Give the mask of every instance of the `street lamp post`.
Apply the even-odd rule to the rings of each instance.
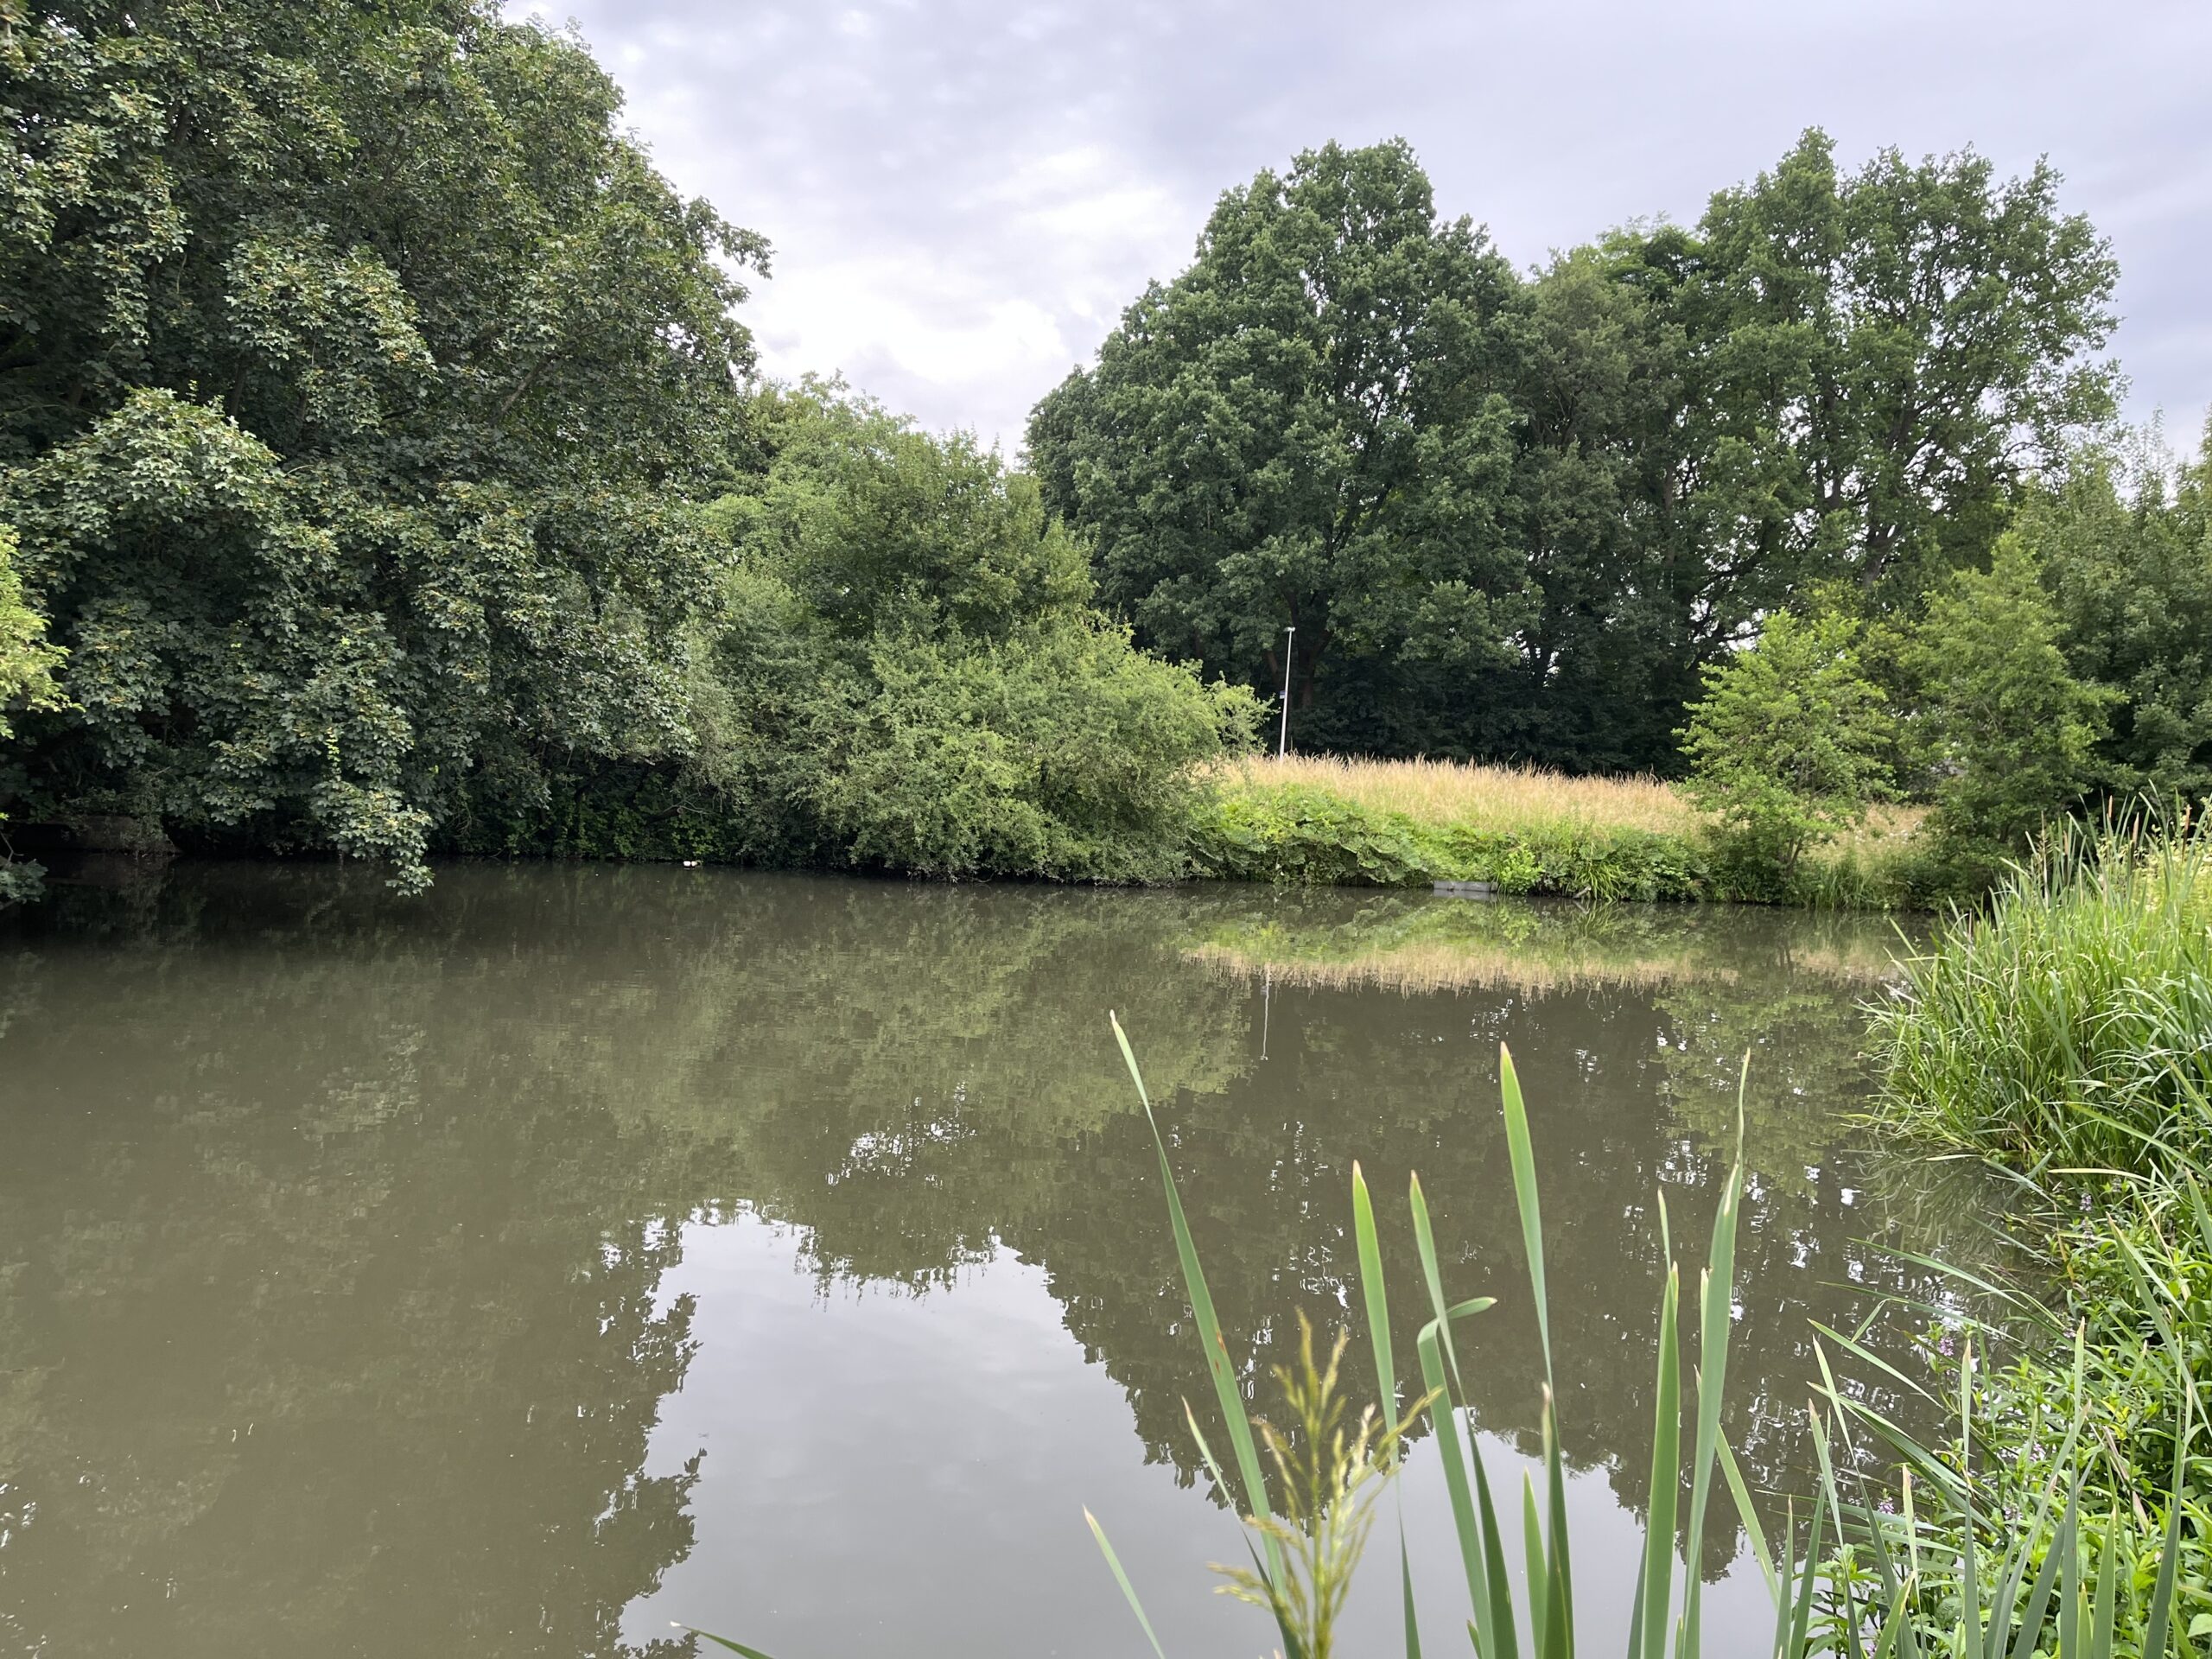
[[[1279,742],[1279,760],[1287,757],[1287,724],[1291,684],[1292,657],[1295,630],[1294,625],[1286,628],[1285,671]]]

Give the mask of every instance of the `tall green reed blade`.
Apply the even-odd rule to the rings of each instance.
[[[1848,1510],[1842,1501],[1829,1449],[1826,1421],[1816,1409],[1808,1409],[1808,1424],[1821,1478],[1821,1500],[1834,1515],[1839,1545],[1847,1539],[1845,1518]],[[1847,1647],[1846,1650],[1856,1659],[1864,1659],[1864,1644],[1860,1638],[1859,1609],[1847,1599],[1840,1609],[1832,1610],[1835,1627],[1841,1631]],[[1808,1552],[1807,1573],[1810,1573],[1814,1565],[1812,1554]],[[1800,1649],[1791,1649],[1792,1659]]]
[[[1631,1614],[1636,1659],[1664,1659],[1674,1580],[1675,1515],[1678,1498],[1680,1421],[1678,1332],[1679,1271],[1670,1262],[1662,1296],[1647,1520],[1640,1602]]]
[[[2186,1474],[2190,1444],[2194,1437],[2194,1386],[2182,1395],[2181,1418],[2176,1439],[2175,1469],[2161,1560],[2145,1620],[2143,1653],[2148,1659],[2164,1659],[2177,1587],[2182,1519],[2187,1490]],[[2177,1356],[2185,1380],[2189,1380],[2186,1360]]]
[[[1135,1590],[1118,1559],[1101,1524],[1086,1507],[1084,1511],[1084,1518],[1115,1578],[1158,1659],[1164,1659],[1164,1651],[1154,1632]]]
[[[1540,1198],[1525,1103],[1509,1046],[1500,1044],[1500,1084],[1510,1166],[1543,1362],[1548,1507],[1551,1518],[1544,1585],[1529,1585],[1533,1624],[1535,1605],[1541,1598],[1550,1603],[1542,1618],[1545,1632],[1543,1658],[1571,1653],[1573,1643],[1573,1602],[1571,1554],[1566,1520],[1565,1479],[1555,1414],[1556,1393],[1549,1331],[1548,1286]]]
[[[2063,1552],[2061,1562],[2058,1617],[2059,1659],[2082,1659],[2080,1620],[2081,1608],[2080,1567],[2077,1533],[2079,1487],[2070,1497],[2059,1535],[2053,1544],[2054,1554]]]
[[[1452,1333],[1453,1319],[1495,1304],[1487,1297],[1454,1306],[1446,1303],[1431,1221],[1417,1173],[1409,1178],[1409,1203],[1416,1247],[1434,1315],[1421,1332],[1417,1344],[1426,1387],[1437,1400],[1431,1411],[1470,1594],[1475,1646],[1484,1659],[1516,1659],[1517,1648],[1512,1599],[1495,1510],[1478,1448],[1460,1433],[1459,1412],[1465,1399]]]
[[[1679,1651],[1681,1659],[1697,1659],[1701,1651],[1701,1558],[1706,1516],[1719,1437],[1719,1421],[1732,1326],[1732,1289],[1738,1208],[1744,1184],[1744,1140],[1750,1056],[1747,1051],[1739,1076],[1737,1144],[1729,1179],[1715,1215],[1706,1271],[1700,1281],[1697,1412],[1687,1548],[1683,1618]]]
[[[1961,1427],[1958,1503],[1961,1517],[1961,1593],[1963,1641],[1979,1647],[1983,1656],[1993,1654],[1994,1636],[1983,1639],[1983,1605],[1978,1573],[1977,1538],[1980,1520],[1974,1496],[1973,1465],[1972,1383],[1975,1358],[1971,1335],[1962,1343],[1958,1410]]]
[[[2012,1649],[2012,1659],[2026,1659],[2038,1649],[2040,1634],[2049,1612],[2063,1557],[2073,1555],[2073,1522],[2077,1510],[2078,1484],[2069,1490],[2064,1516],[2038,1569]],[[2033,1535],[2021,1535],[2012,1546],[2024,1558],[2033,1545]]]
[[[1522,1507],[1524,1568],[1529,1592],[1530,1644],[1531,1653],[1541,1656],[1548,1652],[1546,1637],[1549,1599],[1540,1591],[1548,1581],[1548,1554],[1533,1478],[1524,1471]]]
[[[1787,1574],[1778,1579],[1776,1564],[1753,1505],[1751,1496],[1737,1459],[1724,1438],[1717,1443],[1721,1466],[1756,1561],[1771,1598],[1780,1598]]]
[[[1549,1525],[1547,1574],[1549,1604],[1545,1615],[1545,1640],[1541,1649],[1546,1659],[1571,1659],[1574,1645],[1573,1578],[1566,1501],[1565,1476],[1554,1397],[1548,1385],[1543,1390],[1541,1427],[1549,1500]]]
[[[1554,1382],[1541,1212],[1526,1109],[1510,1049],[1500,1044],[1501,1089],[1512,1177],[1530,1279],[1547,1385]]]
[[[1421,1659],[1421,1647],[1417,1614],[1410,1572],[1409,1553],[1401,1514],[1400,1529],[1402,1604],[1406,1659]]]
[[[2116,1500],[2108,1515],[2091,1610],[2088,1652],[2091,1659],[2114,1659],[2117,1621],[2118,1539],[2121,1524],[2120,1513]]]
[[[1219,1321],[1205,1281],[1161,1134],[1135,1056],[1117,1018],[1109,1011],[1109,1022],[1142,1104],[1154,1138],[1181,1269],[1198,1328],[1210,1376],[1230,1433],[1232,1450],[1245,1491],[1249,1514],[1257,1519],[1270,1516],[1272,1510],[1256,1444],[1236,1372],[1229,1358]],[[1281,1581],[1284,1571],[1281,1547],[1272,1535],[1262,1535],[1270,1581]]]
[[[1484,1528],[1478,1520],[1468,1472],[1468,1452],[1463,1443],[1456,1402],[1446,1389],[1447,1370],[1440,1351],[1439,1323],[1433,1321],[1423,1327],[1416,1344],[1427,1388],[1441,1397],[1431,1413],[1472,1610],[1471,1627],[1477,1653],[1489,1659],[1502,1653],[1498,1643],[1498,1601],[1505,1591],[1502,1568],[1492,1573]],[[1510,1642],[1511,1607],[1508,1599],[1503,1608]]]
[[[1786,1594],[1792,1576],[1789,1553],[1793,1541],[1786,1536],[1779,1580],[1786,1593],[1777,1599],[1777,1630],[1774,1659],[1798,1659],[1810,1651],[1810,1629],[1822,1557],[1824,1525],[1827,1514],[1827,1494],[1824,1491],[1817,1494],[1802,1560],[1798,1571],[1799,1583],[1794,1600]]]
[[[1396,1421],[1398,1408],[1395,1363],[1389,1317],[1387,1291],[1371,1197],[1359,1163],[1355,1160],[1351,1173],[1355,1238],[1363,1297],[1376,1367],[1379,1394],[1378,1412],[1385,1422]]]

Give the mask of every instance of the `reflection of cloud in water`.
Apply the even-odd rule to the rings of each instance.
[[[721,1226],[692,1226],[661,1294],[696,1304],[696,1355],[654,1431],[646,1473],[679,1471],[704,1450],[691,1502],[696,1541],[690,1556],[623,1614],[623,1631],[639,1643],[680,1622],[725,1632],[772,1652],[988,1655],[1049,1650],[1076,1659],[1128,1655],[1137,1632],[1081,1518],[1085,1506],[1101,1517],[1170,1652],[1262,1653],[1274,1639],[1264,1615],[1214,1593],[1208,1562],[1241,1558],[1238,1528],[1205,1493],[1159,1478],[1154,1458],[1130,1439],[1128,1402],[1110,1369],[1070,1344],[1048,1271],[1004,1249],[924,1297],[820,1294],[810,1274],[793,1274],[791,1232],[742,1215]],[[1402,1627],[1391,1517],[1402,1507],[1424,1624],[1447,1632],[1465,1621],[1465,1588],[1442,1470],[1433,1440],[1416,1446],[1345,1614],[1344,1650],[1388,1652]],[[1582,1560],[1577,1618],[1594,1632],[1624,1628],[1633,1579],[1606,1569],[1637,1549],[1637,1525],[1601,1466],[1568,1477],[1571,1533]],[[1708,1619],[1718,1630],[1757,1630],[1767,1602],[1756,1567],[1743,1552],[1708,1594]],[[1510,1495],[1541,1463],[1498,1435],[1477,1434],[1493,1486]]]

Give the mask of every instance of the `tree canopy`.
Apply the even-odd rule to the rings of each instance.
[[[0,448],[13,463],[1,509],[22,527],[23,582],[70,655],[59,679],[76,713],[23,721],[25,789],[35,804],[125,811],[207,834],[384,857],[418,880],[433,827],[465,811],[472,794],[540,793],[550,757],[651,755],[685,747],[683,622],[715,582],[713,546],[688,504],[723,472],[750,343],[731,311],[766,245],[674,192],[616,126],[620,93],[575,41],[505,21],[484,0],[408,0],[375,10],[183,2],[45,7],[6,33],[8,195],[0,211]]]
[[[2024,483],[2111,414],[2115,372],[2103,359],[2115,264],[2087,219],[2062,212],[2050,166],[2005,181],[1973,151],[1912,163],[1890,150],[1846,173],[1816,130],[1752,183],[1718,193],[1696,226],[1649,225],[1617,232],[1517,276],[1467,222],[1440,219],[1425,176],[1405,144],[1317,151],[1223,196],[1188,271],[1138,297],[1098,354],[1037,406],[1028,449],[1048,500],[1092,538],[1103,596],[1136,625],[1140,639],[1268,690],[1281,683],[1282,629],[1298,626],[1294,721],[1317,746],[1541,760],[1574,767],[1672,766],[1681,707],[1698,695],[1700,671],[1821,584],[1847,579],[1878,608],[1911,606],[1954,568],[1982,561]]]
[[[734,857],[938,874],[1154,880],[1185,868],[1185,831],[1209,760],[1243,747],[1287,679],[1294,741],[1319,748],[1680,772],[1693,705],[1782,618],[1829,607],[1865,626],[1868,669],[1913,734],[1937,729],[1907,637],[1962,604],[2005,533],[2049,603],[2044,639],[2107,715],[2070,789],[2201,792],[2212,779],[2212,697],[2200,639],[2212,626],[2202,469],[2122,487],[2110,457],[2112,255],[2044,163],[2007,180],[1975,152],[1842,166],[1819,130],[1687,225],[1633,224],[1517,272],[1470,219],[1446,215],[1408,144],[1323,145],[1223,194],[1185,270],[1138,295],[1097,353],[1035,406],[1020,467],[964,435],[928,434],[836,383],[764,385],[739,308],[767,245],[673,189],[620,124],[620,93],[575,36],[510,21],[493,0],[306,9],[271,0],[48,5],[0,29],[0,809],[16,822],[141,819],[191,848],[359,855],[417,887],[440,850]]]
[[[1344,658],[1439,676],[1497,661],[1528,606],[1522,561],[1500,508],[1512,467],[1511,350],[1504,321],[1516,287],[1510,269],[1467,220],[1439,219],[1428,181],[1402,143],[1358,149],[1328,145],[1224,195],[1206,226],[1192,269],[1135,301],[1089,372],[1078,372],[1038,406],[1029,453],[1052,505],[1092,535],[1103,599],[1133,619],[1145,641],[1262,688],[1282,681],[1285,628],[1296,628],[1289,671],[1294,706],[1311,709],[1322,675]]]

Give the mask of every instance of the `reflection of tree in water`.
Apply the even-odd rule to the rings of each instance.
[[[200,871],[122,893],[62,889],[55,911],[16,918],[1,953],[11,1158],[0,1170],[0,1628],[39,1651],[614,1653],[620,1612],[690,1548],[689,1472],[644,1477],[646,1436],[690,1358],[690,1306],[656,1301],[688,1217],[741,1203],[803,1222],[820,1271],[928,1284],[988,1250],[1085,1123],[1125,1109],[1099,1010],[1128,986],[1188,1074],[1232,1052],[1228,988],[1169,1007],[1140,927],[1101,928],[1098,895],[988,893],[795,881],[683,883],[668,872],[454,869],[426,901],[394,905],[369,880],[264,868]],[[1086,1045],[1051,1017],[1082,1007]]]
[[[1004,1248],[1040,1266],[1075,1337],[1126,1389],[1147,1454],[1192,1471],[1179,1400],[1206,1397],[1163,1219],[1152,1147],[1103,1019],[1119,1008],[1148,1068],[1231,1342],[1250,1376],[1287,1356],[1298,1309],[1350,1308],[1349,1167],[1359,1157],[1382,1198],[1406,1372],[1418,1318],[1402,1194],[1417,1166],[1435,1208],[1452,1294],[1503,1297],[1470,1331],[1476,1411],[1484,1427],[1531,1444],[1537,1367],[1494,1092],[1497,1041],[1512,1042],[1529,1087],[1548,1202],[1557,1356],[1573,1447],[1641,1505],[1660,1270],[1654,1192],[1667,1191],[1677,1241],[1701,1241],[1719,1177],[1709,1080],[1739,1037],[1700,983],[1770,993],[1792,1009],[1754,1134],[1730,1422],[1755,1484],[1794,1484],[1810,1319],[1848,1317],[1847,1281],[1885,1273],[1835,1199],[1831,1079],[1790,1094],[1856,1027],[1836,982],[1774,959],[1792,923],[1746,928],[1710,912],[1440,908],[1400,897],[947,888],[636,870],[458,868],[408,904],[329,870],[188,871],[149,898],[63,893],[59,913],[19,923],[6,1042],[12,1160],[0,1173],[0,1444],[14,1530],[0,1560],[15,1634],[69,1652],[332,1647],[352,1652],[613,1653],[620,1611],[690,1548],[686,1477],[644,1478],[645,1435],[690,1358],[689,1306],[656,1300],[686,1218],[746,1206],[794,1226],[817,1274],[928,1288]],[[1420,944],[1668,962],[1668,969],[1416,996],[1276,988],[1263,1065],[1259,986],[1191,950],[1265,938],[1268,960],[1372,944],[1378,930]]]
[[[1468,1325],[1469,1387],[1477,1421],[1534,1454],[1541,1367],[1495,1095],[1496,1039],[1511,1039],[1529,1100],[1545,1198],[1555,1363],[1570,1453],[1585,1466],[1601,1464],[1624,1503],[1644,1507],[1662,1263],[1656,1195],[1662,1190],[1692,1288],[1726,1162],[1649,1112],[1670,1022],[1641,998],[1421,999],[1388,1010],[1324,993],[1277,1000],[1269,1071],[1211,1097],[1182,1093],[1163,1110],[1179,1173],[1233,1354],[1252,1357],[1248,1376],[1285,1360],[1300,1306],[1360,1323],[1351,1271],[1349,1166],[1357,1154],[1379,1195],[1402,1376],[1412,1374],[1419,1281],[1402,1199],[1408,1169],[1420,1170],[1444,1249],[1450,1295],[1498,1294],[1501,1304]],[[1741,1309],[1732,1346],[1727,1427],[1755,1489],[1801,1493],[1810,1458],[1802,1408],[1815,1377],[1812,1320],[1848,1323],[1866,1301],[1861,1286],[1903,1282],[1893,1263],[1860,1243],[1831,1176],[1812,1193],[1793,1182],[1754,1181],[1745,1205],[1738,1260]],[[1147,1446],[1192,1473],[1179,1400],[1207,1405],[1166,1242],[1131,1251],[1125,1214],[1158,1197],[1149,1143],[1135,1127],[1092,1147],[1086,1188],[1037,1241],[1071,1327],[1127,1388]],[[1724,1567],[1736,1548],[1725,1508],[1718,1511],[1706,1565]]]

